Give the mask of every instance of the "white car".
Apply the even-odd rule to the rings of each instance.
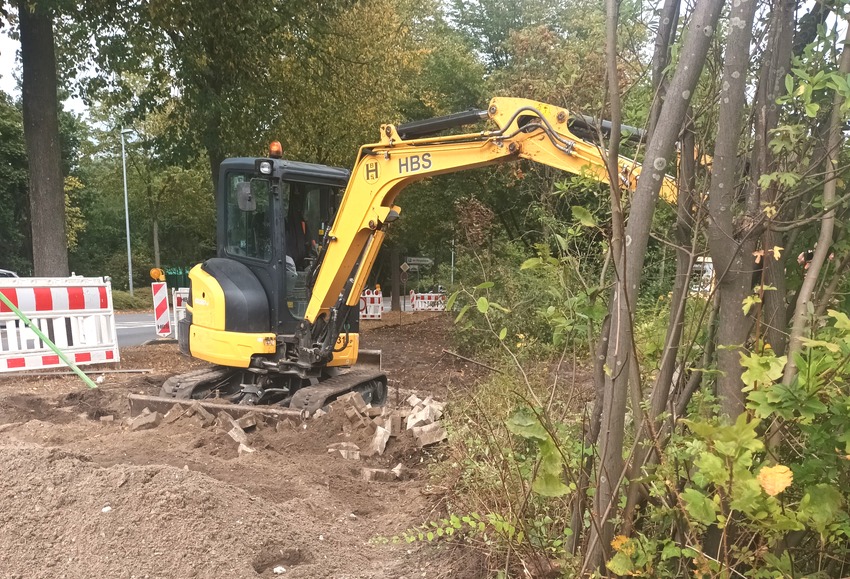
[[[16,273],[11,271],[7,270],[0,269],[0,278],[17,278],[18,276]]]

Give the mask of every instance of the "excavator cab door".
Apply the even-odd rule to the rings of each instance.
[[[232,261],[226,268],[234,271],[232,283],[224,282],[225,303],[259,300],[257,291],[240,291],[249,285],[262,287],[263,307],[259,307],[254,312],[266,311],[263,329],[279,335],[292,335],[301,319],[309,299],[308,277],[320,250],[325,230],[329,227],[349,175],[348,170],[278,159],[234,158],[222,162],[217,197],[217,258]],[[233,320],[232,327],[258,327],[258,320]]]

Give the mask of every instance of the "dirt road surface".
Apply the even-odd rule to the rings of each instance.
[[[150,430],[131,432],[126,425],[128,392],[156,395],[164,378],[199,365],[177,354],[174,344],[122,350],[122,368],[152,368],[148,375],[105,374],[99,390],[87,390],[76,377],[5,377],[0,380],[0,576],[22,578],[150,578],[207,577],[360,578],[477,577],[467,557],[458,559],[448,547],[378,544],[376,536],[390,537],[409,527],[439,517],[427,478],[427,465],[440,452],[438,447],[418,449],[409,433],[390,440],[384,455],[355,461],[329,455],[326,446],[339,441],[361,441],[365,434],[352,429],[339,412],[301,424],[262,425],[247,434],[253,453],[238,455],[237,445],[223,430],[182,419]],[[401,403],[411,393],[446,400],[448,390],[470,380],[476,370],[440,352],[447,345],[448,320],[441,315],[396,315],[395,319],[363,325],[363,346],[382,349],[391,381],[389,405]],[[395,482],[366,482],[361,475],[362,466],[390,468],[402,463],[405,479]]]

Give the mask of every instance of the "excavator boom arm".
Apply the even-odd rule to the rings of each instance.
[[[301,333],[301,347],[312,351],[301,362],[322,363],[327,361],[339,332],[338,309],[356,306],[383,239],[385,225],[397,218],[400,209],[394,205],[395,198],[406,186],[428,177],[525,159],[576,174],[583,174],[607,183],[609,179],[603,153],[597,145],[579,139],[569,129],[570,116],[567,110],[543,103],[523,99],[494,98],[485,113],[498,128],[494,130],[456,135],[427,137],[405,140],[400,132],[418,135],[427,134],[432,127],[442,131],[450,126],[451,120],[402,126],[386,125],[381,126],[381,141],[361,148],[342,201],[320,257]],[[622,187],[633,191],[640,172],[640,164],[620,157],[618,178]],[[668,177],[662,187],[662,197],[674,203],[677,193],[676,182]],[[458,124],[465,124],[485,115],[471,110],[456,116]],[[323,336],[321,340],[311,332],[321,326]]]

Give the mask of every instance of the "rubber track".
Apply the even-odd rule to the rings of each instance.
[[[229,374],[236,373],[237,369],[220,366],[215,366],[211,368],[205,368],[170,377],[166,380],[161,389],[161,395],[165,397],[178,398],[175,393],[182,390],[188,392],[189,396],[179,397],[187,399],[191,398],[191,393],[199,386],[205,383],[214,383],[219,381],[224,378]]]
[[[324,380],[318,385],[301,388],[294,394],[289,406],[290,409],[305,410],[312,415],[315,411],[323,407],[328,399],[351,391],[358,386],[367,382],[380,378],[386,378],[386,374],[380,370],[372,369],[365,369],[361,370],[352,370],[347,373]]]

